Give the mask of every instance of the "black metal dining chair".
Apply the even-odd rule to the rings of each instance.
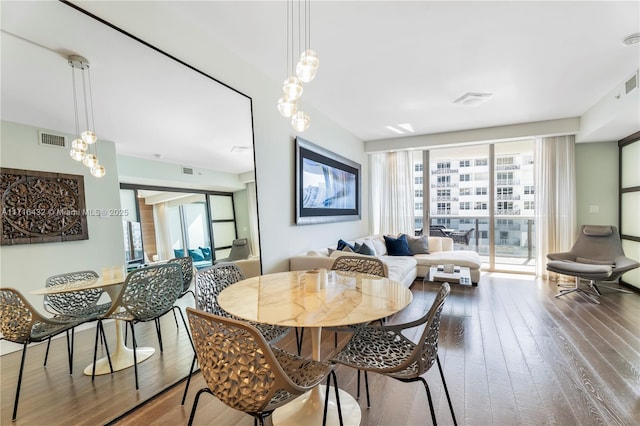
[[[192,426],[200,396],[204,393],[212,394],[227,406],[249,414],[262,426],[275,409],[286,404],[312,389],[326,378],[327,382],[323,418],[323,426],[326,422],[331,377],[333,377],[339,421],[343,423],[339,397],[339,392],[332,364],[303,358],[268,344],[261,332],[254,326],[245,321],[239,321],[190,308],[186,308],[195,344],[197,357],[206,385],[196,393],[188,424]]]
[[[196,272],[195,295],[196,293],[196,308],[202,311],[209,312],[221,316],[238,320],[240,319],[223,310],[218,304],[217,299],[222,290],[235,283],[246,278],[241,269],[233,263],[219,263]],[[289,327],[277,326],[259,323],[249,322],[258,329],[269,343],[275,343],[281,339],[290,331]],[[181,404],[184,405],[190,382],[195,367],[196,357],[194,353],[194,356],[185,388]]]
[[[77,318],[66,318],[61,315],[54,319],[42,316],[24,297],[20,292],[12,288],[0,288],[0,331],[2,335],[2,339],[23,345],[23,349],[19,371],[13,410],[12,421],[16,420],[19,399],[28,344],[34,342],[41,342],[66,331],[69,370],[72,375],[73,353],[69,332],[84,321]]]
[[[52,314],[54,319],[59,317],[66,318],[79,318],[85,320],[83,322],[94,321],[107,312],[111,305],[111,301],[98,304],[105,291],[101,288],[45,295],[43,301],[44,310]],[[62,285],[73,282],[91,280],[96,280],[100,277],[95,271],[89,270],[84,270],[54,275],[47,278],[45,284],[47,288],[54,286]],[[46,366],[51,341],[51,337],[49,337],[45,354],[44,366]],[[72,328],[71,333],[71,345],[72,351],[74,346],[74,331]]]
[[[367,372],[376,372],[403,382],[421,381],[426,391],[433,424],[437,424],[430,390],[426,380],[422,377],[436,362],[438,367],[453,420],[454,425],[457,425],[455,415],[440,361],[438,355],[438,342],[441,314],[446,298],[450,291],[450,285],[445,282],[441,286],[430,308],[419,319],[404,324],[362,327],[356,330],[349,342],[330,361],[352,367],[365,372],[365,382],[368,408],[370,404]],[[415,343],[402,334],[403,331],[418,326],[424,327],[420,337]]]
[[[135,349],[137,345],[134,328],[134,323],[154,321],[156,325],[156,329],[161,353],[163,349],[161,331],[159,325],[159,319],[173,309],[175,303],[182,291],[183,284],[182,267],[176,263],[167,263],[136,269],[128,274],[122,289],[109,311],[103,316],[99,318],[100,324],[106,319],[113,319],[126,321],[130,328],[132,337],[136,390],[139,389],[137,361]],[[98,336],[100,332],[104,333],[104,329],[100,326],[96,333],[92,379],[95,375]],[[183,322],[190,341],[193,346],[185,318],[180,311]]]

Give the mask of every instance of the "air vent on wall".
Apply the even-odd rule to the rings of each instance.
[[[42,145],[53,146],[63,148],[67,148],[65,136],[50,133],[41,131],[39,131],[39,143]]]
[[[625,94],[627,94],[634,89],[638,87],[638,74],[636,73],[630,78],[626,81],[625,82]]]
[[[194,173],[193,168],[183,166],[182,169],[182,173],[186,175],[193,175]]]

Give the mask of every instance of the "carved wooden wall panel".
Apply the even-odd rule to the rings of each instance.
[[[84,176],[4,168],[0,168],[1,178],[0,182],[1,200],[1,224],[2,228],[0,245],[9,245],[67,241],[88,239],[84,186]]]

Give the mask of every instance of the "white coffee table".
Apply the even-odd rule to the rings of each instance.
[[[477,287],[477,283],[472,283],[470,273],[470,268],[462,266],[454,266],[454,271],[449,273],[443,271],[443,265],[435,265],[430,267],[429,273],[425,280],[431,282],[447,282],[451,284],[472,285]]]

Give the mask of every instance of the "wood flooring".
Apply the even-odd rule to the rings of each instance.
[[[485,273],[478,287],[453,285],[442,314],[439,353],[458,422],[463,425],[640,425],[640,293],[624,294],[603,288],[599,306],[581,294],[572,294],[556,299],[557,285],[528,276]],[[186,425],[195,394],[204,384],[201,374],[194,374],[186,404],[179,405],[185,383],[179,381],[187,375],[192,357],[192,351],[182,324],[178,330],[170,313],[162,321],[164,353],[160,354],[153,324],[136,324],[136,335],[140,345],[156,347],[156,354],[139,365],[140,390],[136,392],[132,368],[91,380],[81,370],[92,361],[94,329],[76,333],[74,373],[69,376],[64,337],[53,341],[47,367],[42,367],[45,345],[35,345],[28,350],[17,421],[14,425]],[[431,424],[425,390],[419,383],[403,383],[378,375],[370,374],[371,408],[367,408],[364,396],[359,400],[362,411],[362,425],[390,426]],[[252,417],[227,407],[210,395],[203,394],[195,418],[196,425],[253,425]],[[9,426],[21,351],[1,356],[1,424]],[[414,299],[411,305],[390,320],[401,322],[417,317],[433,299],[438,284],[416,281],[412,287]],[[453,425],[438,371],[435,367],[424,376],[430,385],[439,424]],[[356,396],[356,372],[339,365],[337,369],[339,387]],[[322,357],[330,357],[333,350],[333,333],[323,333]],[[295,351],[295,334],[291,333],[277,345]],[[310,338],[305,336],[302,354],[310,355]],[[112,323],[106,326],[107,335],[114,340]],[[343,344],[349,337],[345,334],[340,336]]]

